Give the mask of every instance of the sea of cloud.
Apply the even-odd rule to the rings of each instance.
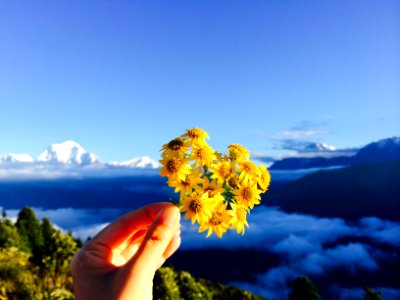
[[[289,285],[298,275],[307,274],[314,277],[326,277],[330,272],[343,271],[354,274],[361,272],[374,272],[379,270],[381,261],[398,254],[400,247],[400,223],[394,222],[373,217],[362,218],[357,222],[349,223],[340,218],[320,218],[315,216],[292,213],[287,213],[277,208],[260,206],[253,210],[248,218],[250,226],[243,237],[234,231],[228,231],[222,239],[212,236],[206,239],[204,234],[199,234],[196,226],[191,225],[188,221],[182,221],[182,240],[181,251],[199,249],[228,249],[232,250],[249,249],[256,249],[275,254],[281,258],[281,264],[262,273],[256,275],[256,281],[231,282],[231,284],[274,299],[286,299],[289,289]],[[72,208],[48,209],[33,208],[39,218],[47,217],[59,227],[66,231],[72,231],[75,236],[84,240],[93,236],[110,222],[123,213],[120,209],[76,209]],[[354,296],[362,294],[362,287],[345,288],[332,286],[332,289],[338,292],[337,299],[361,299]],[[400,299],[400,290],[389,287],[374,287],[385,291],[385,299]],[[8,217],[15,219],[18,214],[18,210],[7,210]]]
[[[12,181],[41,180],[53,180],[65,178],[103,178],[129,176],[137,176],[158,175],[158,169],[147,168],[149,169],[133,168],[97,163],[83,166],[77,165],[51,164],[39,162],[28,163],[24,162],[14,162],[12,163],[4,163],[0,164],[0,179],[4,181]]]

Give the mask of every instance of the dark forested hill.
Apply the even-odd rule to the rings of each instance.
[[[277,205],[287,211],[318,215],[318,216],[341,217],[352,219],[367,216],[374,216],[396,220],[400,220],[400,160],[393,160],[395,161],[376,162],[357,165],[340,169],[327,171],[320,171],[304,177],[270,193],[268,199],[265,203]]]

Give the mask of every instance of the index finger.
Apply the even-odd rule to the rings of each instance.
[[[114,249],[120,245],[128,239],[137,232],[144,229],[147,229],[161,210],[168,206],[172,206],[173,204],[165,202],[160,202],[151,204],[130,212],[122,216],[110,224],[96,235],[91,241],[91,242],[105,246],[110,249]]]

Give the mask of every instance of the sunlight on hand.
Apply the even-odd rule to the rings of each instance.
[[[136,253],[140,246],[143,240],[145,235],[145,231],[140,231],[140,232],[117,247],[112,250],[111,264],[112,264],[117,267],[125,265]]]

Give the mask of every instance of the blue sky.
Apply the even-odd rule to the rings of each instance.
[[[202,127],[210,133],[212,146],[222,152],[229,143],[241,143],[254,153],[279,154],[280,140],[287,139],[324,142],[341,148],[361,146],[375,140],[400,134],[400,3],[396,1],[246,1],[10,1],[0,3],[0,153],[28,153],[35,157],[49,144],[73,139],[106,161],[121,160],[147,155],[157,159],[161,145],[190,127]]]

